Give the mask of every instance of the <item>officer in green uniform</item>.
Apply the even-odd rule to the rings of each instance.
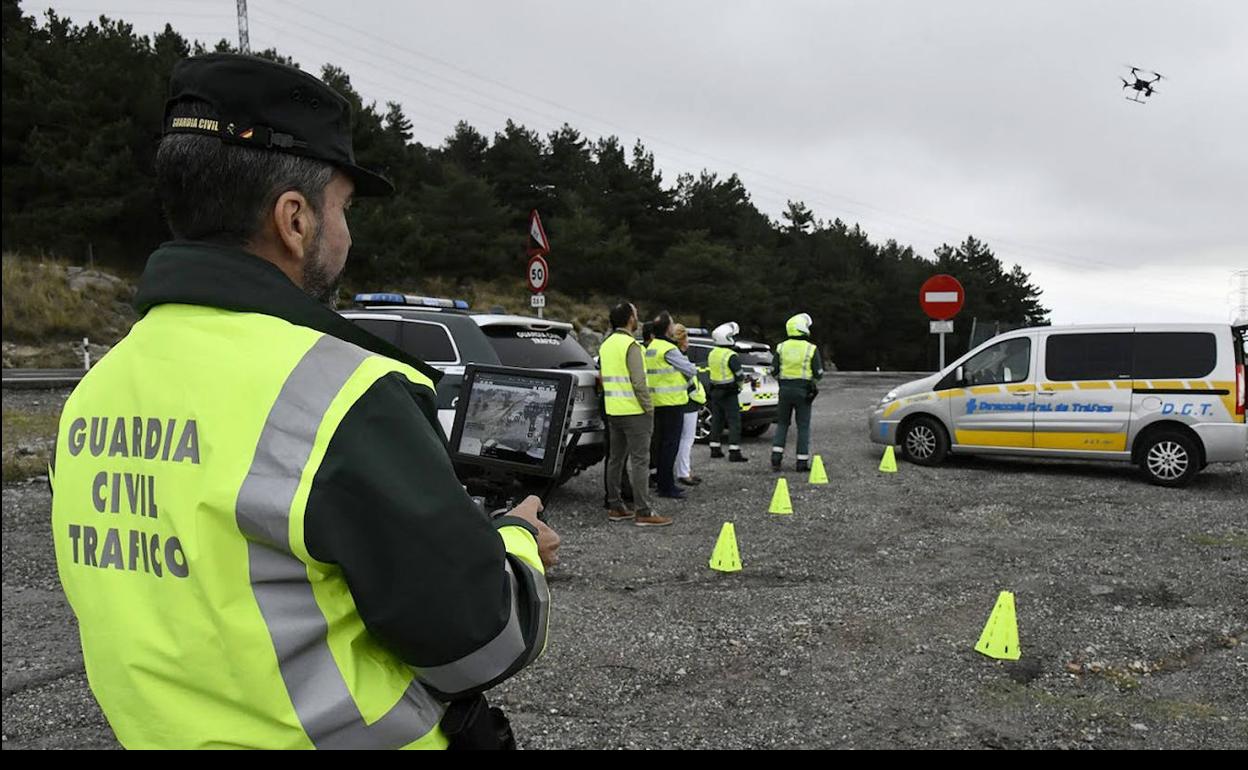
[[[789,318],[786,324],[787,339],[776,346],[772,371],[779,381],[778,413],[771,458],[772,469],[781,470],[790,420],[795,414],[798,432],[796,470],[809,471],[810,453],[810,423],[812,404],[817,394],[817,382],[823,375],[823,364],[817,348],[810,340],[811,317],[804,312]]]
[[[135,298],[141,320],[86,376],[63,407],[52,474],[52,524],[59,577],[78,621],[88,684],[122,745],[128,748],[496,748],[514,745],[505,718],[479,695],[537,659],[546,645],[549,599],[544,569],[555,562],[559,537],[539,520],[536,497],[492,521],[456,480],[437,418],[434,370],[330,310],[351,242],[344,211],[355,196],[389,194],[389,182],[355,164],[349,103],[324,83],[292,67],[244,56],[211,53],[175,65],[156,162],[157,186],[174,237],[151,255]]]
[[[716,345],[708,356],[709,377],[710,381],[711,429],[709,444],[711,458],[723,458],[722,439],[725,423],[728,429],[729,457],[730,462],[745,462],[749,459],[743,455],[740,448],[741,424],[739,396],[744,380],[740,359],[734,348],[736,335],[740,332],[737,322],[727,322],[716,327],[712,332],[712,339]]]

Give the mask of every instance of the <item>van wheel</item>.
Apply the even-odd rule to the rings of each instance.
[[[933,466],[942,463],[949,451],[949,441],[944,429],[933,417],[920,416],[908,423],[900,438],[902,456],[910,462],[921,465]]]
[[[1151,483],[1168,487],[1179,487],[1187,485],[1202,468],[1202,459],[1197,446],[1191,437],[1176,431],[1160,431],[1149,436],[1140,452],[1140,466]]]

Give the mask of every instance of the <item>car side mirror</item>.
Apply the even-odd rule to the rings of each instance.
[[[955,384],[958,386],[966,385],[965,372],[964,366],[960,365],[955,370]]]

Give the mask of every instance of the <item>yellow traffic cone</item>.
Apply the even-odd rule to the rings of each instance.
[[[887,446],[879,467],[879,471],[889,473],[897,473],[897,465],[893,445]]]
[[[815,455],[808,480],[809,484],[824,485],[829,483],[821,455]]]
[[[975,646],[975,650],[989,657],[1006,660],[1017,660],[1021,657],[1014,598],[1013,592],[1001,591],[993,610],[981,634],[979,641]]]
[[[713,551],[709,564],[710,568],[714,570],[728,573],[741,571],[742,567],[733,523],[725,522],[722,527]]]
[[[786,479],[782,477],[777,480],[776,487],[770,504],[769,513],[776,514],[792,514],[793,510]]]

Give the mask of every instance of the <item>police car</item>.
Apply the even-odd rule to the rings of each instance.
[[[356,307],[340,312],[344,317],[444,373],[437,386],[438,418],[448,437],[451,431],[466,364],[496,365],[573,373],[577,384],[570,429],[580,433],[576,444],[565,457],[562,482],[601,461],[605,452],[605,425],[597,393],[597,365],[572,333],[572,324],[525,316],[471,311],[466,301],[391,293],[367,293],[354,296]]]
[[[739,397],[741,407],[742,433],[749,438],[764,435],[776,419],[778,408],[779,384],[772,374],[773,351],[766,343],[738,339],[734,346],[742,365],[745,382]],[[710,352],[715,346],[706,329],[694,328],[689,330],[689,349],[686,356],[698,367],[703,386],[709,391],[710,387],[708,360]],[[710,438],[710,406],[705,406],[700,410],[695,440],[702,442]]]
[[[938,465],[950,452],[1125,461],[1137,464],[1152,483],[1167,486],[1184,486],[1209,462],[1242,462],[1248,452],[1248,427],[1245,423],[1245,348],[1248,344],[1248,326],[1177,324],[1125,326],[1076,326],[1021,329],[993,338],[934,375],[901,386],[888,393],[869,415],[868,428],[874,443],[900,446],[903,457],[922,465]]]

